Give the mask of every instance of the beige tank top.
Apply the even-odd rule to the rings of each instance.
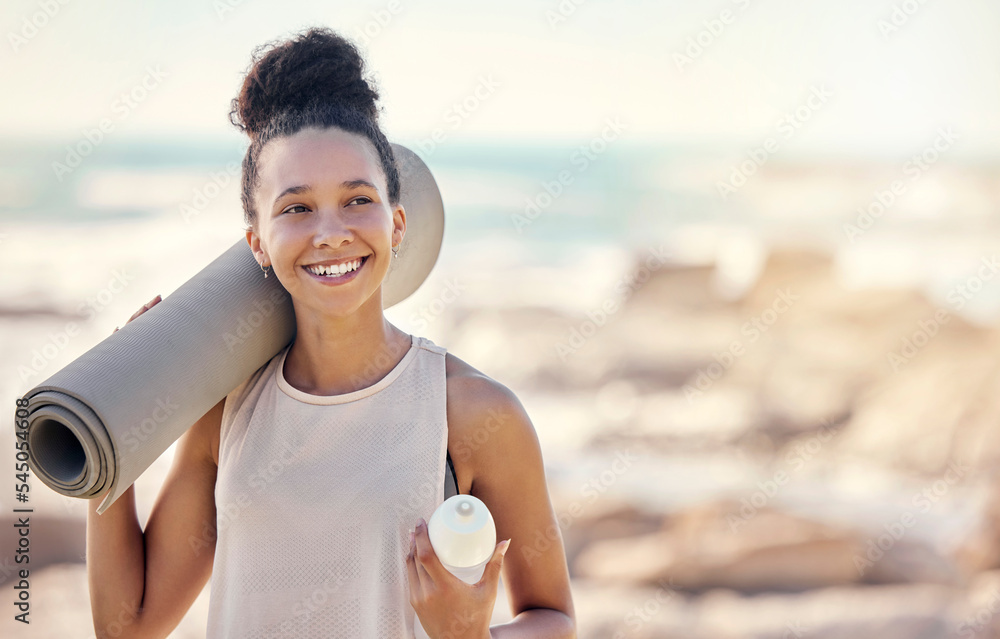
[[[227,396],[220,431],[219,466],[216,486],[217,540],[211,580],[207,639],[336,638],[413,638],[415,614],[410,603],[405,559],[409,550],[409,531],[422,516],[426,521],[444,499],[447,447],[445,349],[420,336],[411,336],[411,348],[386,376],[367,388],[331,397],[307,394],[286,383],[282,367],[291,343]]]

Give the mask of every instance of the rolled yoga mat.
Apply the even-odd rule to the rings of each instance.
[[[291,298],[275,276],[266,278],[244,237],[172,293],[23,396],[28,400],[27,435],[30,468],[47,486],[64,495],[92,499],[108,493],[96,512],[103,513],[170,445],[224,397],[295,338],[296,324]],[[401,179],[401,202],[407,215],[405,237],[383,283],[383,308],[388,308],[409,296],[422,284],[437,260],[443,236],[444,220],[443,203],[436,182],[424,162],[408,148],[392,143]]]

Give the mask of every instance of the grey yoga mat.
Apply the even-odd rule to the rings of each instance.
[[[103,513],[160,455],[206,412],[295,338],[296,324],[291,298],[276,277],[265,278],[243,236],[234,245],[172,293],[24,395],[28,401],[27,434],[30,469],[50,488],[66,496],[94,499],[107,494],[96,512]],[[444,215],[441,194],[426,164],[408,148],[392,143],[401,179],[401,202],[407,215],[405,237],[383,283],[383,308],[391,306],[411,295],[426,278],[436,262],[443,237]]]

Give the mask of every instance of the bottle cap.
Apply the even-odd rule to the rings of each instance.
[[[489,559],[492,555],[496,545],[496,534],[495,523],[486,505],[479,499],[471,495],[458,494],[447,499],[435,510],[428,522],[428,534],[435,552],[443,564],[458,568],[475,566]]]

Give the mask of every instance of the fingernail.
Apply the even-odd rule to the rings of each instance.
[[[421,518],[420,519],[417,526],[421,527],[425,527],[426,525],[425,519]]]
[[[500,551],[501,556],[505,555],[510,544],[510,539],[504,541]]]

